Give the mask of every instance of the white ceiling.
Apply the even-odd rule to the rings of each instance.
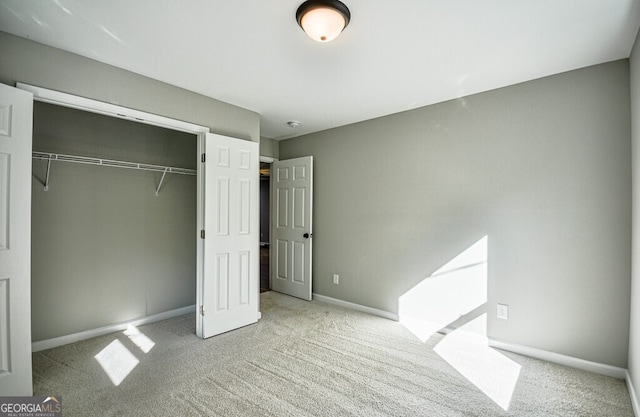
[[[302,0],[0,0],[0,30],[82,55],[260,113],[262,136],[281,139],[361,121],[579,68],[628,57],[640,24],[640,0],[343,0],[351,10],[352,20],[342,35],[332,42],[321,45],[306,37],[295,21],[295,11]],[[292,119],[303,124],[294,130],[285,123]]]

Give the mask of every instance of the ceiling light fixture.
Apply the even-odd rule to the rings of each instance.
[[[301,4],[296,13],[297,22],[309,37],[319,42],[328,42],[336,38],[344,29],[349,24],[350,18],[350,12],[346,5],[337,0],[308,0]]]
[[[301,124],[300,122],[296,121],[288,121],[287,124],[289,127],[294,128],[298,128]]]

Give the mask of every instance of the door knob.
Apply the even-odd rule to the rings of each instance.
[[[312,237],[313,235],[314,234],[305,233],[304,232],[303,237],[307,239]]]

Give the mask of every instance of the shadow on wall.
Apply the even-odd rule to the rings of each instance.
[[[487,329],[488,239],[487,235],[479,240],[398,298],[398,311],[400,322],[424,343],[436,333],[441,331],[448,333],[433,349],[437,353],[463,376],[477,387],[507,412],[520,372],[520,366],[495,350],[488,346]]]

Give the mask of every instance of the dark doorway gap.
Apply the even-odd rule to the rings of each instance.
[[[260,165],[260,292],[265,292],[270,290],[270,280],[269,282],[270,267],[269,263],[270,253],[269,243],[270,239],[269,231],[270,213],[270,180],[271,164],[266,162],[261,162]]]

